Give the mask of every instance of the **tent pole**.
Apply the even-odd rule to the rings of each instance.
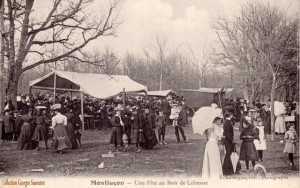
[[[222,100],[223,96],[222,98],[221,93],[223,90],[223,89],[220,91],[218,93],[219,104],[222,111],[223,119],[224,121],[225,119],[225,114],[222,103]]]
[[[82,119],[81,117],[82,125],[82,130],[84,131],[85,130],[84,119],[84,115],[83,100],[83,93],[81,90],[80,94],[81,100],[81,113]]]
[[[56,73],[54,70],[54,104],[56,101]]]
[[[126,99],[125,88],[123,88],[123,96],[122,94],[123,103],[124,109],[126,105]]]

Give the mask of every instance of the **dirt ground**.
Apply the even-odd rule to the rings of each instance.
[[[181,143],[177,144],[176,141],[173,127],[168,127],[166,137],[167,145],[158,145],[152,150],[144,150],[140,153],[135,153],[133,145],[128,152],[123,152],[115,153],[115,156],[111,158],[102,157],[102,154],[107,154],[111,148],[108,143],[110,135],[110,130],[88,130],[83,132],[82,137],[82,147],[76,150],[70,150],[66,153],[62,155],[48,150],[43,149],[40,151],[20,151],[16,150],[17,143],[2,143],[0,146],[0,172],[0,176],[52,176],[100,176],[164,176],[197,177],[201,177],[202,162],[205,144],[205,137],[193,134],[190,125],[184,129],[188,138],[188,143]],[[297,169],[291,169],[288,167],[287,156],[282,152],[284,144],[280,143],[280,137],[276,137],[275,141],[268,140],[267,149],[264,153],[264,161],[260,163],[265,166],[269,176],[299,176],[299,150],[294,158],[297,165]],[[242,162],[241,176],[248,176],[251,172],[244,171],[245,167]],[[238,132],[239,131],[235,130],[236,143],[240,143]],[[42,169],[44,172],[31,172],[32,169]],[[103,162],[105,168],[98,168],[98,165]]]

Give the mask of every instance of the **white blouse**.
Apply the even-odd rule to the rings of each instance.
[[[51,128],[54,128],[57,124],[61,124],[62,125],[67,126],[67,117],[61,114],[62,113],[57,113],[52,119],[52,124]]]

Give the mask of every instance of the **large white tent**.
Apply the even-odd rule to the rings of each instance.
[[[128,92],[136,92],[147,91],[147,87],[141,84],[136,82],[125,75],[112,75],[89,73],[84,73],[61,71],[54,71],[42,77],[37,79],[30,82],[30,88],[37,89],[53,90],[54,88],[57,90],[81,92],[84,94],[89,95],[96,98],[102,99],[106,99],[117,95],[123,91]]]
[[[81,96],[81,114],[82,118],[83,128],[84,130],[84,123],[83,100],[83,94],[88,95],[96,98],[103,99],[107,99],[117,95],[123,92],[147,92],[147,87],[131,79],[125,75],[109,75],[105,74],[85,73],[71,72],[63,71],[59,71],[55,70],[44,76],[30,82],[30,89],[53,90],[55,95],[55,91],[63,91],[80,92]]]

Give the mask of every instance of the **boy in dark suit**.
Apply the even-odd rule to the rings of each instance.
[[[225,175],[230,175],[234,174],[232,162],[230,157],[234,149],[233,139],[234,135],[233,128],[233,124],[232,117],[233,117],[232,113],[228,112],[226,113],[225,114],[225,119],[223,128],[224,130],[223,134],[224,138],[224,143],[226,152],[223,164],[222,167],[224,176]]]

